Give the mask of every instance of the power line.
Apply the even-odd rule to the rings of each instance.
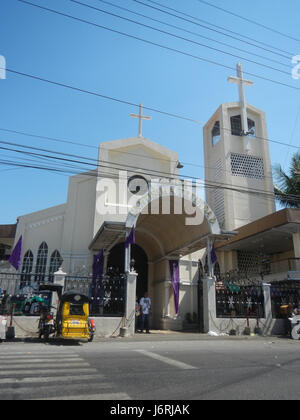
[[[138,108],[139,104],[123,100],[118,98],[112,97],[98,93],[93,91],[87,90],[55,81],[54,81],[37,76],[7,68],[6,71],[17,75],[26,77],[61,87],[67,88],[82,93],[88,94],[117,102],[128,105],[133,106]],[[164,115],[175,118],[198,124],[199,125],[204,125],[207,124],[202,121],[169,112],[164,111],[147,106],[143,106],[144,109]],[[294,148],[299,150],[299,147],[279,141],[266,138],[258,136],[255,138],[262,140],[271,142],[280,145]],[[231,131],[231,128],[220,127],[221,130]],[[14,133],[19,133],[21,132],[5,129],[1,129]],[[248,72],[247,72],[243,72],[256,77],[261,77]],[[300,88],[294,87],[289,85],[287,86],[300,91]],[[30,134],[26,133],[28,135],[35,137],[35,135]],[[233,70],[234,68],[223,66]],[[48,137],[44,137],[46,139],[51,139]],[[43,137],[44,136],[37,136],[38,137]],[[56,140],[52,138],[52,140]],[[17,0],[22,1],[24,0]]]
[[[290,64],[286,64],[281,62],[259,54],[239,48],[236,46],[222,42],[216,39],[205,36],[201,34],[166,22],[146,15],[141,13],[136,12],[132,10],[115,4],[105,0],[97,0],[100,2],[116,8],[130,13],[135,15],[158,23],[181,31],[213,42],[233,49],[237,51],[240,51],[245,53],[251,55],[279,64],[285,67],[290,68]]]
[[[112,162],[105,161],[101,161],[101,164],[97,159],[97,168],[116,170],[125,170],[130,172],[134,172],[138,171],[138,173],[148,176],[158,176],[166,178],[170,180],[177,179],[178,175],[173,173],[154,170],[146,170],[140,167]],[[253,188],[249,188],[245,189],[245,187],[239,188],[243,186],[237,186],[233,189],[232,185],[218,182],[212,182],[202,181],[205,188],[221,189],[225,189],[243,193],[253,193],[274,199],[274,194],[266,191]],[[75,163],[83,164],[94,168],[95,164],[72,159],[53,156],[37,153],[23,151],[6,147],[0,147],[0,149],[14,152],[36,157],[41,157],[56,160],[60,162]],[[180,175],[181,177],[186,178],[190,181],[193,180],[199,183],[199,179],[195,177],[186,175]],[[30,146],[18,145],[18,147],[44,151],[46,150]],[[296,200],[300,200],[300,196],[290,195],[285,195],[286,198]],[[69,157],[71,155],[49,150],[48,152],[54,154],[64,155]],[[104,171],[105,177],[111,173]],[[114,172],[113,175],[115,179],[119,179]],[[10,144],[7,142],[0,141],[3,144]],[[87,160],[93,160],[89,158],[80,157]],[[50,166],[51,171],[55,169]],[[38,169],[41,167],[33,166]],[[60,173],[62,170],[60,167],[59,169]],[[103,165],[105,164],[109,164],[109,166]],[[97,174],[96,177],[101,176]],[[81,167],[80,170],[84,170]]]
[[[173,11],[182,15],[193,19],[197,21],[197,22],[201,22],[212,26],[216,28],[224,30],[235,35],[239,35],[239,38],[235,37],[229,35],[219,31],[214,31],[228,37],[235,39],[239,41],[265,50],[277,55],[290,59],[290,57],[296,54],[283,50],[279,49],[280,48],[265,43],[239,33],[233,31],[226,28],[215,25],[211,23],[198,18],[198,17],[193,16],[178,10],[164,5],[156,1],[152,0],[147,0],[148,2],[159,6],[169,10]],[[144,3],[139,0],[131,0],[137,3],[143,4],[144,6],[152,8],[171,15],[183,20],[185,20],[191,23],[196,24],[195,22],[185,19],[157,8]],[[240,37],[253,41],[265,46],[284,53],[288,55],[283,55],[262,47],[258,45],[242,40]],[[202,25],[198,25],[206,29],[213,30]]]
[[[231,11],[215,5],[209,2],[202,0],[196,0],[199,2],[203,4],[207,5],[223,12],[231,15],[248,22],[277,34],[295,41],[300,42],[300,40],[299,39],[287,34],[281,32],[273,28],[267,26],[258,22],[240,15]]]
[[[0,127],[0,131],[36,138],[60,143],[64,143],[98,150],[98,146],[93,146],[64,139],[54,138],[48,136],[40,135],[19,131],[3,128]],[[82,155],[68,154],[47,149],[38,148],[33,146],[21,145],[13,142],[4,141],[0,142],[7,145],[20,147],[27,148],[34,150],[42,151],[48,153],[55,153],[60,155],[88,160],[92,162],[97,162],[99,161],[93,158],[83,157]],[[186,162],[182,161],[181,163],[185,166],[189,166],[196,167],[204,169],[215,170],[215,167],[210,167],[198,164],[194,162]],[[174,163],[178,163],[178,161],[169,160],[164,158],[160,158],[149,156],[145,156],[142,158],[146,159],[158,161]],[[262,138],[258,138],[264,141],[268,141],[272,142],[292,148],[299,149],[299,147],[281,142],[277,142],[273,140]],[[131,152],[125,151],[118,151],[118,153],[136,157],[140,159],[141,157],[139,154]],[[100,148],[103,150],[109,150],[101,144]],[[222,173],[232,173],[223,168]],[[230,131],[231,133],[231,129],[227,129],[221,128],[221,129]],[[273,177],[267,177],[265,178],[273,179]]]
[[[148,25],[142,23],[116,14],[111,12],[106,11],[79,1],[77,0],[68,0],[72,2],[80,5],[97,11],[108,15],[113,16],[126,21],[146,28],[175,38],[181,40],[203,47],[214,51],[252,63],[284,74],[290,76],[291,73],[259,62],[225,51],[208,45],[204,44],[198,42],[175,34],[161,29],[156,28],[152,26]]]
[[[59,168],[37,165],[31,165],[23,163],[17,163],[12,161],[8,161],[0,160],[0,164],[4,164],[6,166],[11,166],[19,168],[24,168],[40,170],[48,171],[60,174],[69,174],[99,178],[102,174],[98,174],[96,170],[92,171],[90,170],[83,173],[79,173],[75,170]],[[195,185],[190,182],[189,188],[203,188],[217,190],[217,189],[226,190],[237,192],[241,194],[248,194],[256,196],[260,196],[267,201],[274,201],[276,195],[272,193],[267,193],[263,191],[259,190],[253,190],[234,188],[231,186],[226,186],[219,184],[209,184],[202,181],[202,184]],[[127,180],[127,178],[121,176],[117,176],[113,173],[105,172],[105,177],[108,179],[123,180]],[[300,202],[300,196],[293,196],[282,194],[281,197],[288,199],[295,202]],[[152,180],[153,184],[160,182],[156,180]]]
[[[91,22],[81,18],[78,18],[56,10],[47,8],[30,2],[25,0],[17,0],[19,2],[33,6],[50,12],[56,14],[102,29],[146,43],[150,45],[156,46],[166,50],[190,57],[194,59],[212,64],[231,70],[236,70],[235,68],[221,63],[198,56],[173,48],[151,41],[123,32],[101,25]],[[60,83],[44,79],[40,77],[31,75],[6,68],[6,72],[10,72],[42,81],[65,87],[86,93],[88,93],[108,99],[116,100],[116,99],[107,97],[96,93],[73,87]],[[300,89],[298,87],[282,82],[249,72],[244,71],[244,73],[249,75],[275,84],[293,89],[299,91]],[[118,100],[118,102],[122,102],[131,105],[136,106],[138,105],[123,101]],[[152,111],[157,113],[157,110],[151,109],[144,107],[144,108]],[[165,113],[165,114],[173,117],[176,115]],[[184,118],[180,117],[182,119],[189,120],[188,118]]]

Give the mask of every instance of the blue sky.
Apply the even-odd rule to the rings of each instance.
[[[35,8],[15,0],[2,0],[0,6],[0,55],[5,57],[8,68],[134,103],[185,116],[206,122],[221,103],[237,100],[237,88],[226,81],[234,71],[173,52]],[[101,142],[135,136],[137,132],[137,121],[128,117],[131,112],[137,113],[137,108],[27,78],[8,72],[6,80],[0,80],[0,128],[79,142],[93,147],[81,147],[29,137],[0,130],[0,140],[76,154],[93,158],[97,157],[97,145]],[[288,84],[300,89],[300,81],[291,77],[293,55],[300,55],[300,42],[267,30],[194,0],[156,0],[160,3],[283,50],[275,54],[178,19],[129,0],[110,0],[115,4],[231,45],[231,48],[150,21],[96,0],[79,0],[85,3],[176,34],[213,47],[283,70],[285,74],[242,60],[245,71]],[[0,164],[1,196],[0,224],[15,223],[17,216],[65,202],[69,176],[30,169],[12,169]],[[300,110],[300,91],[246,75],[254,81],[254,86],[246,90],[248,102],[266,111],[270,139],[299,146]],[[30,0],[34,3],[173,48],[234,68],[239,59],[136,25],[65,0]],[[144,136],[179,153],[180,160],[186,164],[182,174],[203,178],[203,164],[202,126],[152,112],[146,111],[153,121],[144,123]],[[214,4],[261,23],[285,34],[300,38],[299,29],[300,2],[296,0],[253,0],[248,2],[209,0]],[[272,164],[280,163],[287,169],[294,149],[270,143]],[[0,159],[15,159],[16,155],[0,149]],[[263,58],[253,57],[250,52],[263,56]],[[186,163],[193,163],[200,166],[191,166]],[[239,47],[243,52],[234,50]]]

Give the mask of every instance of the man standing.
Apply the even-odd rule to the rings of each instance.
[[[148,294],[148,292],[145,292],[144,297],[140,299],[141,319],[141,332],[142,334],[144,330],[144,326],[146,329],[146,333],[150,334],[150,322],[149,318],[150,316],[151,300]]]
[[[0,343],[1,343],[5,340],[6,336],[7,324],[7,317],[5,316],[0,316]]]

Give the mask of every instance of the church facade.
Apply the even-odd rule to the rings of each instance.
[[[283,217],[276,212],[266,119],[265,112],[245,102],[244,85],[251,85],[244,77],[239,64],[236,77],[229,80],[239,84],[240,101],[222,104],[207,122],[203,131],[206,201],[202,199],[196,183],[182,179],[179,174],[180,164],[178,154],[142,136],[142,121],[150,118],[142,116],[142,106],[139,115],[131,115],[139,119],[139,131],[136,137],[105,142],[99,145],[98,164],[94,170],[70,177],[66,203],[19,217],[15,234],[15,243],[21,235],[23,242],[21,273],[53,274],[60,269],[68,275],[79,273],[91,276],[94,256],[104,249],[104,272],[112,266],[122,273],[137,273],[136,285],[130,293],[140,297],[147,291],[152,299],[152,327],[160,329],[183,329],[185,321],[201,323],[205,331],[217,327],[216,314],[211,315],[215,309],[215,276],[236,270],[243,272],[251,269],[255,275],[259,275],[259,260],[267,252],[275,262],[300,256],[298,217],[293,213],[293,222],[289,221],[289,212],[281,225],[275,223]],[[179,296],[177,308],[169,261],[179,261]],[[133,227],[135,234],[135,244],[126,248],[125,241]],[[276,227],[278,244],[271,239]],[[214,248],[218,254],[212,258]],[[281,274],[277,280],[283,280]]]
[[[17,227],[16,238],[23,237],[23,255],[21,271],[52,274],[60,268],[67,274],[92,273],[93,256],[104,248],[104,272],[110,267],[118,268],[119,272],[129,272],[133,265],[137,273],[137,296],[141,297],[147,290],[152,298],[152,327],[181,329],[186,314],[198,314],[198,265],[209,238],[222,234],[218,222],[212,211],[200,197],[191,182],[183,182],[178,175],[178,154],[141,136],[103,143],[99,146],[98,168],[90,172],[70,177],[67,202],[62,205],[19,217]],[[180,260],[180,283],[179,314],[175,314],[175,307],[169,263],[170,260]],[[135,229],[135,244],[131,248],[130,256],[124,247],[125,240],[133,225]]]

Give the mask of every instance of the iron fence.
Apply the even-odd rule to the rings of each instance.
[[[271,284],[271,297],[272,313],[272,317],[278,319],[282,318],[286,318],[286,316],[279,308],[284,305],[289,305],[292,307],[300,307],[300,281],[292,281],[290,280],[288,281],[275,282]]]
[[[77,290],[87,295],[91,298],[91,315],[101,317],[121,317],[125,314],[126,286],[126,275],[114,270],[109,270],[107,274],[103,276],[94,283],[92,276],[66,276],[65,290]]]
[[[264,318],[265,316],[264,294],[260,279],[250,279],[237,272],[229,273],[223,276],[219,276],[216,286],[216,308],[217,318]]]
[[[51,293],[49,292],[39,292],[39,285],[53,281],[53,277],[46,275],[41,276],[40,274],[23,274],[12,272],[0,272],[0,315],[5,315],[13,313],[17,316],[21,315],[28,316],[36,316],[40,314],[41,302],[44,302],[50,305]]]
[[[36,316],[40,315],[40,303],[43,302],[50,305],[51,297],[51,292],[39,292],[39,285],[53,283],[53,275],[28,274],[12,273],[4,273],[0,272],[0,315],[9,314],[13,311],[15,315]],[[127,276],[114,270],[108,270],[110,271],[95,283],[93,283],[93,276],[72,275],[66,276],[65,283],[65,291],[76,290],[90,297],[91,299],[90,312],[92,316],[105,317],[121,317],[125,314],[126,284]]]

